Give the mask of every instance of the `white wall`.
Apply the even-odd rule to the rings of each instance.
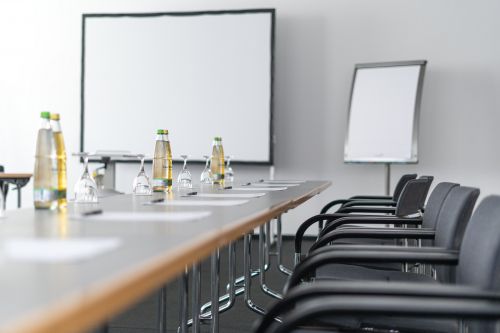
[[[348,98],[354,63],[362,62],[423,59],[429,60],[425,82],[421,117],[420,164],[393,166],[393,181],[406,172],[434,174],[437,181],[451,180],[480,187],[483,195],[500,192],[500,154],[497,148],[500,137],[500,45],[498,41],[500,2],[493,0],[318,0],[314,1],[296,0],[267,1],[253,0],[231,1],[227,0],[113,1],[69,1],[3,0],[0,4],[0,162],[10,171],[32,171],[35,140],[39,111],[46,109],[61,113],[68,151],[77,151],[79,146],[79,119],[81,16],[82,12],[138,12],[271,7],[277,8],[275,93],[276,173],[278,178],[330,179],[334,184],[327,192],[297,209],[284,218],[286,232],[292,232],[300,221],[319,210],[328,199],[360,193],[382,193],[384,186],[384,171],[382,166],[364,165],[345,165],[342,160]],[[127,190],[137,166],[124,166],[120,168],[119,189]],[[267,168],[234,167],[239,176],[261,178],[267,175]],[[81,170],[75,158],[69,158],[69,186],[72,187]],[[31,186],[22,192],[26,207],[31,201]],[[114,135],[123,135],[117,126],[113,126]],[[16,206],[13,195],[9,200],[9,208]]]

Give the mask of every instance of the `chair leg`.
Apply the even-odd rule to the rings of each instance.
[[[192,281],[193,285],[192,290],[192,333],[200,333],[200,317],[201,295],[201,267],[200,263],[193,264],[192,275]],[[188,321],[188,325],[190,324]]]
[[[277,227],[277,262],[279,271],[280,271],[288,276],[292,274],[292,271],[284,266],[282,262],[282,250],[283,252],[282,245],[282,226],[281,215],[276,219]]]

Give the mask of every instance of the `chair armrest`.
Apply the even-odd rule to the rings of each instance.
[[[347,202],[352,201],[349,199],[337,199],[339,200],[335,200],[328,203],[321,209],[320,214],[325,214],[333,207],[337,205],[342,205],[346,203]]]
[[[336,214],[321,214],[313,216],[308,219],[301,224],[297,230],[295,237],[295,252],[300,254],[301,250],[301,246],[303,237],[308,228],[317,223],[321,223],[326,220],[327,221],[332,221],[344,217],[350,216],[350,214],[340,214],[334,213]]]
[[[368,295],[362,296],[349,296],[328,296],[318,297],[313,300],[303,302],[284,317],[282,323],[273,328],[272,333],[288,333],[298,326],[324,316],[346,315],[350,314],[361,315],[380,315],[421,317],[448,318],[479,319],[488,320],[500,318],[500,302],[491,300],[451,299],[440,297],[425,298],[413,297]],[[266,325],[259,325],[256,332],[261,333],[271,332],[268,321]]]
[[[361,206],[387,206],[394,207],[398,204],[397,203],[391,200],[353,200],[355,201],[351,201],[347,202],[340,207],[343,208]]]
[[[269,326],[274,319],[290,309],[299,302],[324,296],[343,295],[362,295],[367,296],[371,295],[388,296],[407,296],[430,297],[445,297],[451,299],[466,299],[489,300],[500,301],[500,293],[481,290],[480,289],[463,286],[441,284],[435,285],[422,285],[413,283],[401,282],[393,282],[389,283],[376,281],[367,283],[366,281],[316,281],[315,283],[299,285],[288,291],[284,298],[273,305],[268,311],[259,324]]]
[[[385,217],[375,216],[355,216],[349,215],[342,217],[338,218],[328,223],[322,231],[321,236],[338,228],[339,226],[347,224],[379,224],[402,225],[410,225],[417,226],[421,225],[423,220],[421,217],[405,218],[393,217],[389,216]]]
[[[357,200],[361,199],[376,200],[391,200],[394,198],[391,196],[387,196],[379,195],[381,196],[373,195],[357,195],[349,198],[349,200]]]
[[[329,264],[337,263],[378,262],[396,262],[400,263],[409,262],[415,262],[450,265],[456,265],[458,262],[458,251],[453,251],[435,248],[403,248],[395,246],[354,246],[350,245],[344,246],[340,246],[332,245],[313,252],[296,266],[292,274],[285,285],[285,291],[299,284],[302,279],[314,272],[320,267]],[[323,249],[327,250],[319,251]]]
[[[338,211],[337,209],[337,213],[360,213],[379,214],[395,214],[396,210],[396,208],[390,207],[361,207],[358,206],[354,207],[341,207]]]
[[[384,239],[403,239],[407,238],[416,239],[434,239],[435,235],[435,230],[431,229],[408,229],[370,228],[341,228],[327,233],[319,238],[309,249],[310,252],[326,245],[338,239],[347,238],[361,238]]]

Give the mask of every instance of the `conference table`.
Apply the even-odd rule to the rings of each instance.
[[[59,211],[24,209],[8,211],[6,217],[0,220],[0,332],[83,332],[104,322],[181,274],[189,267],[205,259],[218,249],[227,245],[325,190],[331,183],[327,181],[305,181],[292,183],[284,187],[277,183],[258,183],[226,189],[193,189],[197,194],[188,196],[186,192],[156,193],[150,196],[119,195],[100,199],[98,204],[83,204],[69,203],[67,209]]]

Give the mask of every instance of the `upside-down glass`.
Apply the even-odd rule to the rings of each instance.
[[[192,187],[192,179],[191,174],[187,168],[187,163],[188,155],[183,155],[179,156],[183,159],[183,167],[177,178],[178,188],[179,190],[184,189],[191,189]]]
[[[133,183],[133,194],[136,195],[151,195],[152,193],[152,189],[150,181],[144,170],[144,165],[145,155],[143,154],[137,154],[136,156],[141,162],[140,169],[138,175],[134,178]]]
[[[202,172],[200,178],[200,183],[203,184],[213,184],[213,179],[211,170],[210,166],[211,156],[207,155],[202,156],[204,157],[206,161],[204,170]]]
[[[225,157],[227,162],[226,161],[225,174],[225,182],[228,183],[233,183],[234,181],[234,173],[232,168],[230,164],[232,156],[227,156]]]
[[[75,185],[74,190],[76,203],[98,203],[98,191],[97,186],[95,182],[89,173],[88,169],[88,165],[89,153],[83,152],[81,153],[77,153],[72,155],[83,157],[84,161],[84,171],[82,175]]]

